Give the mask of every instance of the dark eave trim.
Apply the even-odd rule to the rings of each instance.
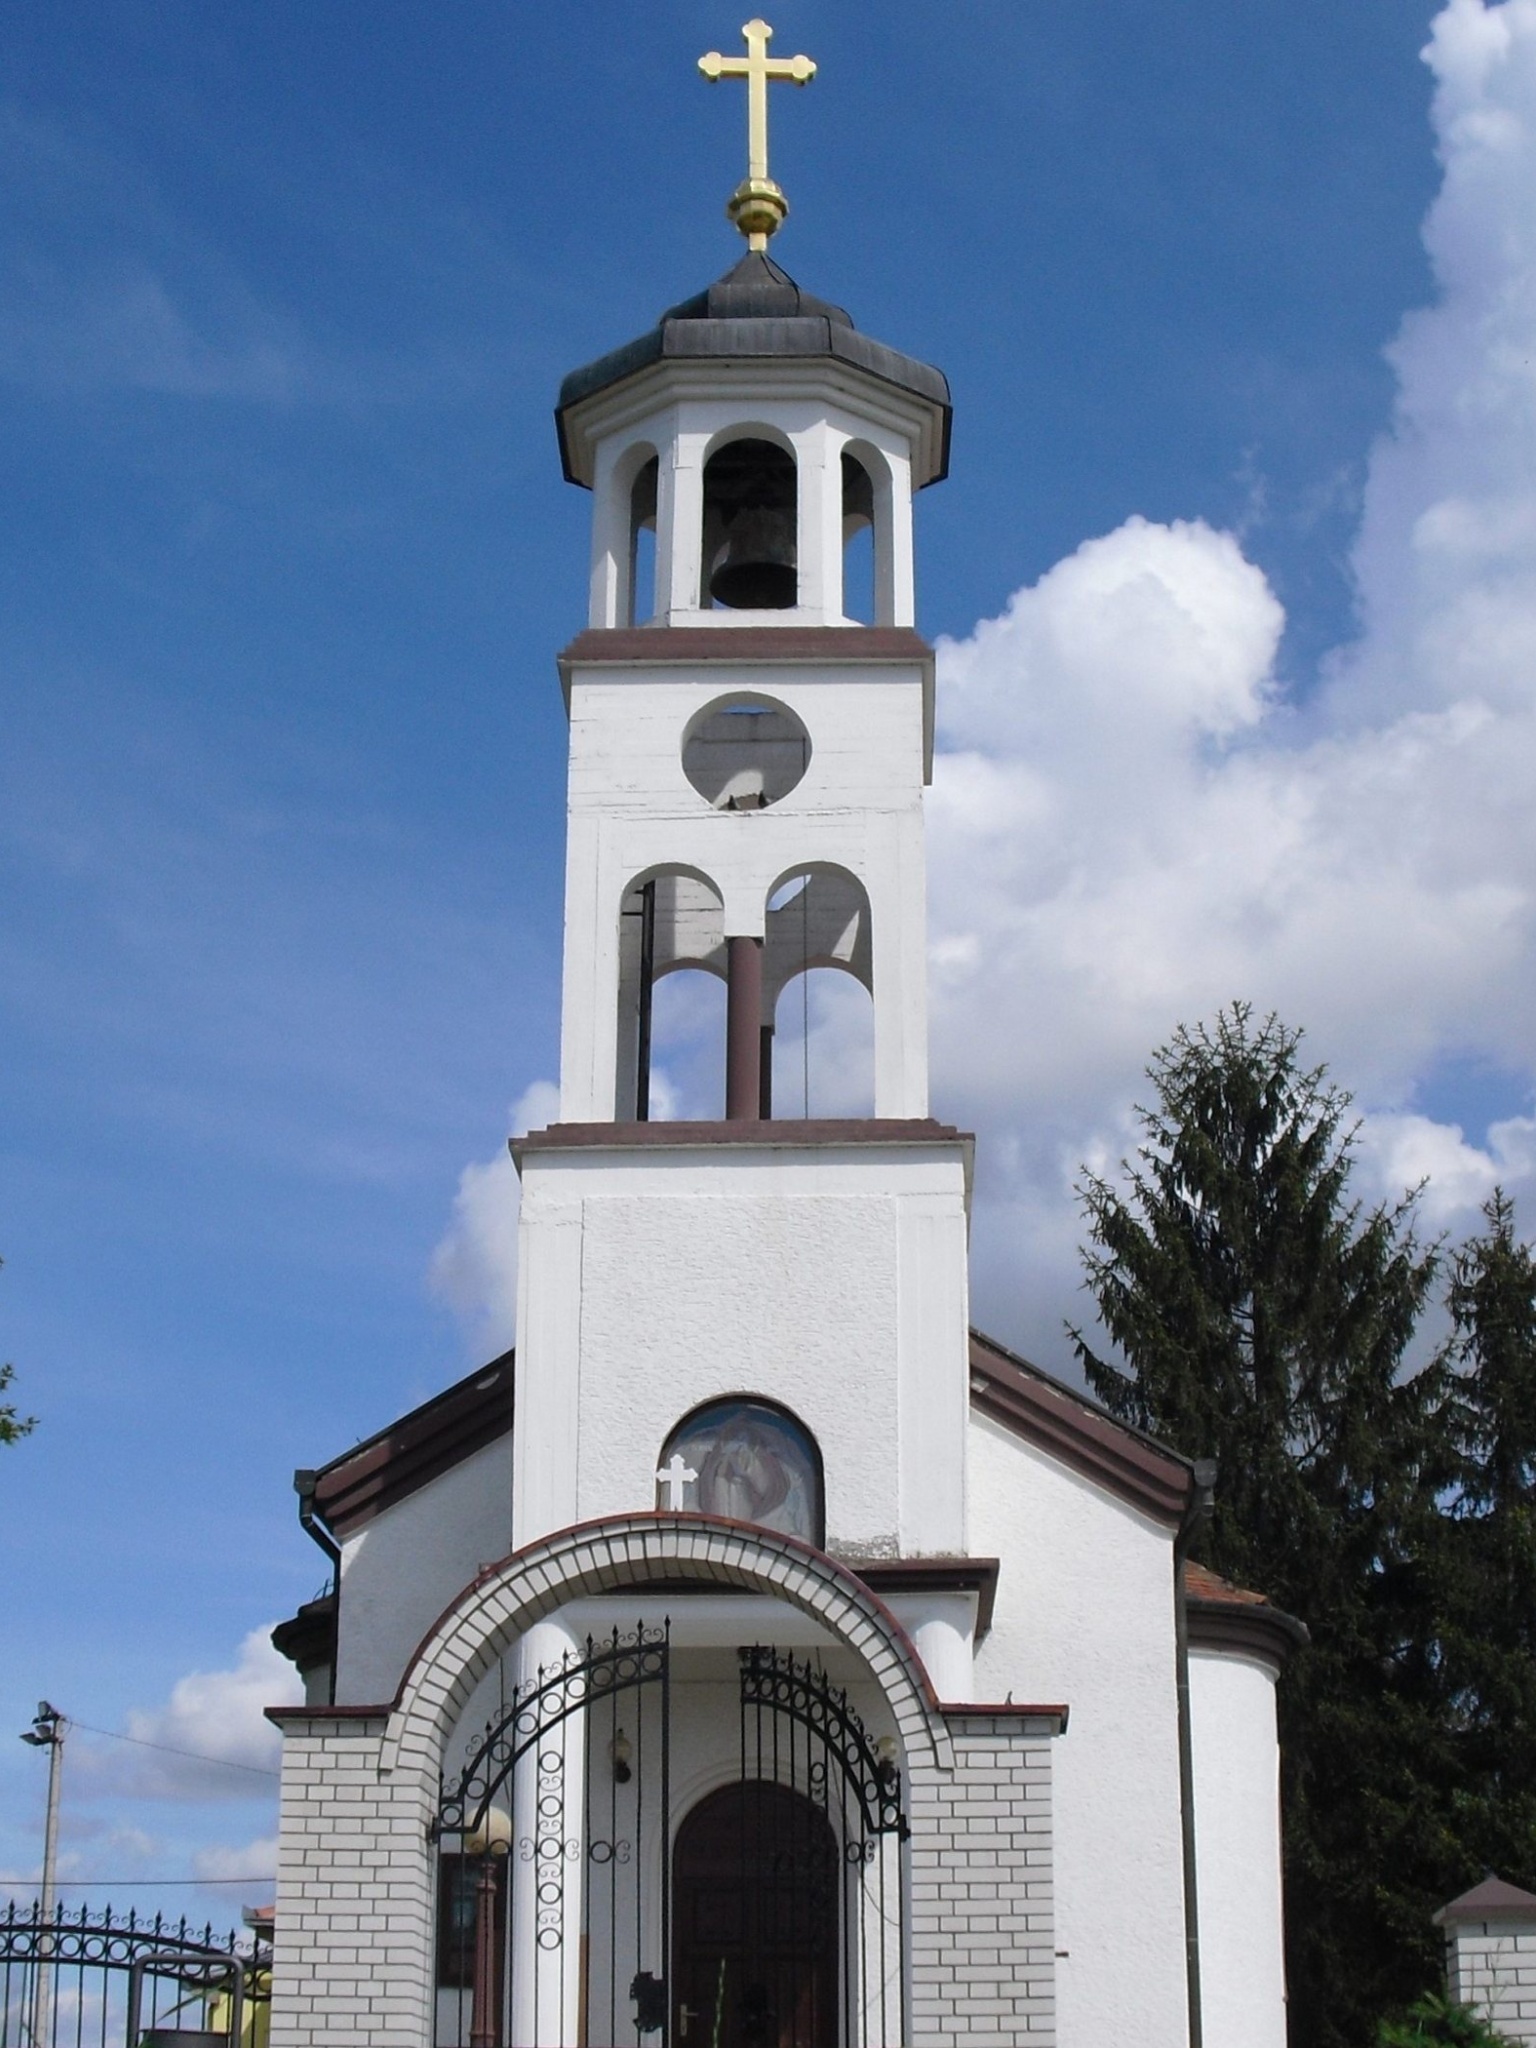
[[[274,1626],[270,1637],[273,1647],[305,1676],[313,1669],[331,1664],[335,1655],[337,1616],[337,1602],[335,1593],[328,1593],[301,1606],[296,1614]]]
[[[386,1725],[393,1708],[393,1703],[378,1704],[316,1705],[273,1706],[263,1710],[265,1718],[280,1729],[291,1724],[338,1722],[352,1723],[373,1720]]]
[[[328,1464],[316,1474],[314,1499],[317,1512],[338,1539],[344,1539],[474,1453],[505,1435],[513,1425],[513,1354],[509,1351]]]
[[[947,1723],[972,1721],[989,1725],[983,1732],[997,1732],[999,1723],[1004,1730],[1016,1733],[1060,1735],[1066,1733],[1070,1708],[1064,1704],[1031,1704],[1008,1701],[1000,1703],[943,1702],[940,1711]],[[1015,1723],[1039,1723],[1037,1727],[1026,1727],[1020,1732]]]
[[[663,361],[694,362],[820,360],[838,361],[893,387],[932,410],[939,420],[939,450],[933,474],[922,477],[919,488],[944,479],[948,472],[952,437],[952,398],[944,373],[823,314],[746,318],[681,318],[665,316],[655,329],[569,373],[562,383],[554,413],[563,472],[567,481],[580,483],[573,461],[567,416],[593,397],[613,389]]]
[[[1311,1639],[1303,1622],[1266,1602],[1211,1600],[1190,1596],[1186,1600],[1188,1639],[1190,1649],[1253,1657],[1267,1663],[1276,1671],[1282,1670],[1292,1653]]]
[[[976,1639],[981,1640],[991,1629],[1001,1561],[993,1557],[924,1557],[905,1559],[844,1559],[848,1568],[885,1601],[890,1595],[912,1592],[958,1591],[977,1594]]]
[[[970,1338],[970,1389],[973,1408],[1142,1511],[1177,1529],[1194,1490],[1193,1466],[1180,1455],[1122,1423],[974,1328]]]
[[[929,672],[935,659],[933,648],[917,631],[907,628],[868,626],[770,625],[587,628],[577,635],[556,657],[567,686],[572,668],[602,666],[676,666],[693,662],[790,665],[875,665],[914,664]]]
[[[512,1156],[520,1163],[527,1154],[593,1150],[628,1150],[734,1147],[800,1149],[808,1147],[908,1147],[916,1145],[973,1145],[972,1135],[930,1119],[784,1119],[773,1120],[558,1123],[510,1141]]]

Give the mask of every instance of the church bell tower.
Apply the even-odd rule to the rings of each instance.
[[[515,1144],[522,1185],[515,1540],[602,1516],[645,1509],[722,1512],[683,1453],[668,1473],[666,1452],[690,1414],[733,1397],[787,1417],[813,1445],[825,1505],[802,1535],[847,1559],[964,1554],[969,1139],[928,1117],[923,801],[933,739],[933,653],[914,629],[913,496],[946,473],[951,404],[943,374],[861,333],[843,310],[802,290],[765,252],[784,197],[766,174],[764,39],[742,60],[702,59],[706,76],[746,76],[753,110],[751,170],[728,209],[750,244],[735,268],[640,337],[565,378],[556,415],[565,476],[593,494],[588,622],[559,658],[570,723],[560,1122]],[[774,1114],[772,1020],[785,987],[815,967],[836,967],[863,986],[873,1010],[873,1117],[835,1121]],[[723,1120],[661,1122],[651,1112],[651,1003],[657,981],[687,966],[727,984]],[[845,551],[865,532],[865,603],[844,588]],[[813,67],[796,58],[777,72],[800,83]]]

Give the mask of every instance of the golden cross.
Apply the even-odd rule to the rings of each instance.
[[[745,78],[748,86],[749,173],[727,203],[727,212],[754,250],[763,250],[789,209],[782,190],[768,175],[767,120],[767,87],[770,80],[787,80],[801,87],[815,77],[816,63],[802,54],[789,59],[769,59],[766,47],[774,31],[763,19],[755,17],[742,27],[748,50],[745,57],[728,58],[715,50],[698,59],[701,72],[711,83],[724,78]]]

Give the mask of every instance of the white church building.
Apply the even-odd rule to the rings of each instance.
[[[276,1632],[306,1677],[307,1705],[272,1711],[284,1738],[271,2048],[916,2048],[960,2041],[1084,2048],[1282,2048],[1286,2037],[1274,1683],[1298,1625],[1186,1562],[1211,1477],[969,1327],[967,1239],[974,1139],[929,1114],[923,798],[933,755],[934,655],[914,629],[913,496],[946,474],[951,404],[944,376],[857,331],[843,311],[803,292],[764,253],[778,212],[755,124],[753,172],[732,205],[751,246],[731,272],[637,340],[566,378],[556,418],[565,477],[593,494],[589,620],[558,659],[570,727],[560,1120],[513,1145],[522,1187],[516,1349],[299,1481],[301,1520],[335,1559],[335,1588]],[[774,1014],[785,989],[829,966],[861,983],[873,1011],[873,1116],[835,1121],[774,1115]],[[722,1119],[665,1122],[652,1114],[652,991],[683,968],[718,976],[727,988]],[[865,534],[864,602],[843,588],[848,548]],[[744,65],[760,113],[764,31]]]

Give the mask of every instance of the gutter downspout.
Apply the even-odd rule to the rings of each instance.
[[[1196,1866],[1193,1748],[1189,1677],[1188,1625],[1184,1567],[1193,1539],[1211,1515],[1217,1475],[1216,1461],[1207,1458],[1195,1460],[1192,1471],[1192,1492],[1174,1543],[1176,1668],[1184,1915],[1185,1923],[1187,2000],[1189,2012],[1189,2048],[1203,2048],[1198,1893]]]
[[[315,1507],[318,1472],[312,1468],[300,1468],[295,1471],[293,1481],[299,1504],[299,1519],[302,1528],[326,1554],[332,1566],[332,1591],[337,1603],[336,1625],[339,1633],[339,1607],[341,1550],[333,1535],[320,1519]],[[328,1684],[328,1704],[335,1705],[337,1654],[333,1643]]]

